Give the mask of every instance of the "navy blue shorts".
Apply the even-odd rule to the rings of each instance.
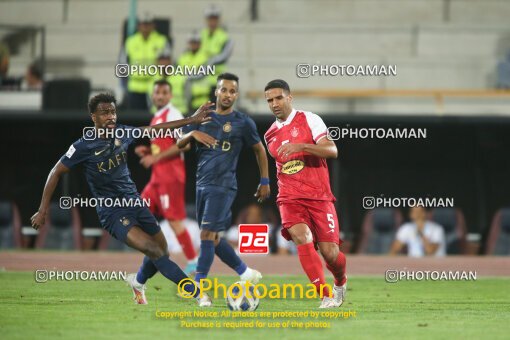
[[[124,243],[126,242],[128,231],[134,226],[138,226],[145,232],[150,235],[155,235],[161,230],[158,222],[147,207],[136,207],[134,208],[111,208],[99,216],[102,227],[112,235],[116,239]]]
[[[224,231],[230,227],[232,215],[231,212],[231,207],[238,191],[212,185],[207,187],[197,187],[196,194],[196,198],[197,220],[201,229],[204,229],[216,232]]]

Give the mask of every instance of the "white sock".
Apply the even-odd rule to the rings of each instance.
[[[240,275],[240,279],[243,281],[245,281],[251,278],[253,273],[253,270],[251,268],[247,267],[247,269]]]
[[[137,281],[136,276],[135,276],[134,280],[133,280],[136,287],[141,288],[143,287],[143,284],[142,284]]]

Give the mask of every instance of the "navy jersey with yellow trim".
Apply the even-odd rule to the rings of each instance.
[[[189,125],[183,128],[184,133],[196,130],[206,133],[217,140],[217,144],[212,147],[207,147],[202,144],[198,143],[196,147],[198,156],[197,175],[197,187],[202,187],[211,185],[215,186],[219,186],[231,189],[237,189],[236,171],[239,155],[245,145],[250,147],[260,142],[260,138],[258,134],[256,126],[253,120],[245,114],[234,110],[232,113],[225,115],[220,115],[214,112],[210,116],[213,120],[197,125]]]
[[[70,169],[79,164],[83,164],[87,182],[94,197],[99,198],[138,198],[139,194],[133,181],[130,176],[130,172],[127,166],[127,151],[128,147],[133,141],[132,134],[127,130],[137,129],[133,127],[124,125],[117,125],[116,129],[124,129],[124,133],[116,133],[115,135],[122,138],[108,138],[110,139],[97,138],[89,140],[81,138],[72,144],[66,154],[61,157],[60,162]],[[102,209],[98,204],[97,208],[98,214]]]

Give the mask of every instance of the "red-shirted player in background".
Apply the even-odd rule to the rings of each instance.
[[[335,199],[331,191],[326,158],[336,158],[338,153],[335,143],[327,138],[327,127],[319,116],[313,113],[293,109],[289,85],[284,80],[273,80],[265,86],[265,97],[272,112],[276,115],[276,120],[264,135],[269,152],[276,162],[279,193],[277,201],[282,221],[282,235],[296,244],[301,265],[310,280],[320,294],[320,285],[326,283],[321,260],[315,248],[316,244],[334,278],[333,297],[327,289],[323,290],[324,297],[319,308],[339,307],[343,302],[346,292],[347,279],[345,274],[346,262],[345,256],[339,249],[340,242],[338,220],[334,205]]]
[[[183,222],[186,216],[185,205],[185,181],[186,177],[184,161],[182,151],[177,147],[175,138],[159,138],[151,140],[151,148],[144,146],[135,147],[135,153],[141,158],[140,163],[146,168],[152,167],[151,179],[142,192],[142,197],[150,200],[150,209],[153,214],[167,219],[179,242],[188,261],[184,272],[189,275],[196,270],[197,260],[197,255],[189,234]],[[152,101],[158,110],[151,121],[150,126],[183,118],[182,113],[170,103],[172,96],[171,85],[164,80],[154,82]]]

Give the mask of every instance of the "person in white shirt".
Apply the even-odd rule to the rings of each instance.
[[[390,252],[391,256],[399,253],[405,245],[407,249],[408,256],[414,257],[433,256],[440,257],[446,255],[445,234],[442,226],[427,219],[427,210],[423,207],[412,207],[409,214],[411,221],[402,225],[397,232],[395,241],[393,243]]]

